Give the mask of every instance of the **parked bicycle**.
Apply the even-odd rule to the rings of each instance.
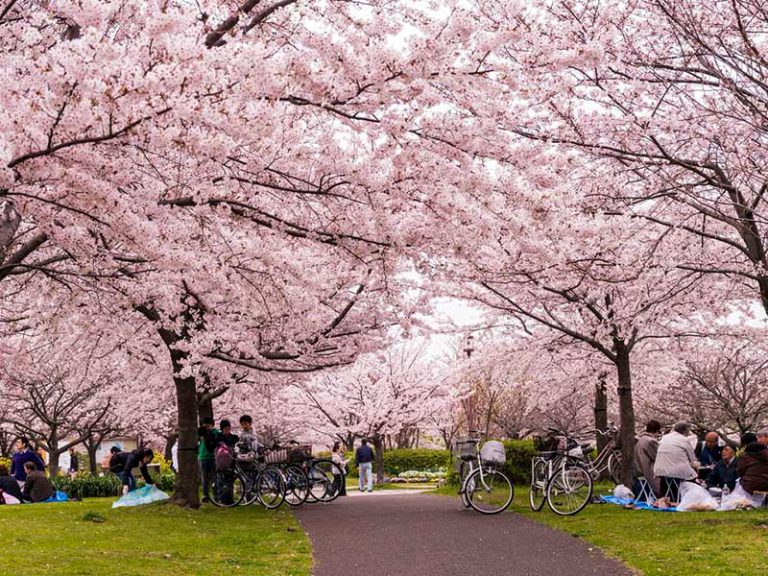
[[[217,470],[214,476],[212,484],[212,492],[209,496],[213,504],[220,507],[232,507],[240,505],[248,505],[258,502],[268,509],[274,509],[280,506],[285,499],[286,491],[285,479],[279,469],[266,463],[263,455],[252,454],[241,448],[234,457],[230,468]]]
[[[593,494],[593,479],[591,473],[580,457],[570,453],[579,445],[563,433],[551,429],[554,434],[546,439],[534,439],[540,453],[531,460],[531,482],[529,492],[529,502],[532,510],[540,511],[546,502],[555,514],[564,516],[578,514],[590,501]]]
[[[601,478],[608,477],[616,484],[621,484],[621,451],[618,447],[617,439],[618,429],[612,426],[605,430],[594,429],[595,434],[608,439],[608,441],[597,455],[593,457],[594,451],[590,444],[582,444],[581,447],[584,453],[583,462],[595,482]]]
[[[456,441],[455,448],[458,456],[461,460],[460,476],[461,480],[461,488],[459,494],[465,507],[470,507],[483,514],[497,514],[507,509],[513,500],[514,494],[514,487],[512,481],[502,472],[498,469],[506,460],[503,444],[497,441],[487,441],[480,450],[480,434],[474,430],[469,433],[475,436],[464,440]]]

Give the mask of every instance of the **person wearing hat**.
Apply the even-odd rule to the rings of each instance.
[[[215,474],[215,450],[218,443],[217,440],[220,435],[220,431],[214,428],[214,419],[207,417],[202,420],[200,428],[198,428],[198,458],[200,465],[201,477],[204,503],[210,502],[209,497],[210,486]]]

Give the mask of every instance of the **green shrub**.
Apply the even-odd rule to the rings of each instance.
[[[71,498],[106,497],[110,497],[117,496],[120,490],[121,482],[117,477],[111,474],[100,476],[95,476],[88,473],[79,473],[73,481],[69,476],[58,476],[51,479],[55,489],[64,492]]]
[[[384,468],[387,475],[396,475],[410,470],[431,471],[437,471],[441,469],[445,469],[450,463],[450,454],[448,450],[421,449],[396,449],[384,452]]]
[[[10,472],[11,464],[11,460],[10,458],[6,458],[0,457],[0,465],[4,464],[8,469]]]
[[[59,476],[51,479],[55,489],[66,493],[69,497],[74,498],[113,497],[119,495],[121,491],[121,480],[113,474],[106,474],[102,476],[95,476],[88,473],[79,473],[73,480],[66,476]],[[165,492],[171,492],[174,487],[175,477],[173,473],[153,475],[157,488]],[[144,481],[140,478],[137,486],[142,486]]]
[[[384,451],[384,471],[387,476],[392,477],[410,470],[429,471],[435,472],[446,469],[450,463],[450,452],[446,450],[426,449],[396,449]],[[358,473],[354,461],[354,452],[347,452],[344,457],[350,460],[348,466],[348,474],[355,477]]]

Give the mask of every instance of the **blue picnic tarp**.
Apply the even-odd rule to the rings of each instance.
[[[659,512],[677,512],[677,508],[656,508],[642,501],[636,501],[633,499],[621,499],[614,496],[600,496],[600,499],[604,502],[611,504],[623,506],[629,505],[631,504],[635,506],[635,509],[642,510],[647,510]]]
[[[166,493],[151,485],[147,485],[143,487],[129,492],[113,503],[112,508],[138,506],[166,500],[170,499]]]

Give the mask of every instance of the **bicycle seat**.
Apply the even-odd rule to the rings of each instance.
[[[474,454],[463,454],[460,456],[460,460],[465,461],[472,461],[476,459],[478,457]]]
[[[581,449],[586,453],[587,452],[591,452],[594,448],[592,444],[590,443],[582,443],[584,444],[580,444]]]

